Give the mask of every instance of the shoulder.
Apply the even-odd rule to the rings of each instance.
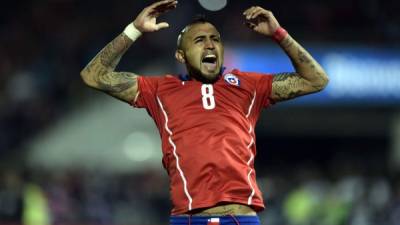
[[[162,75],[158,75],[154,76],[146,75],[139,75],[137,79],[138,79],[138,83],[139,89],[142,92],[147,91],[154,92],[160,88],[161,86],[165,86],[166,84],[177,83],[178,80],[179,82],[179,78],[177,76],[169,74],[166,74]]]
[[[139,75],[138,78],[139,82],[147,83],[148,82],[155,84],[159,84],[161,83],[175,81],[179,81],[179,77],[176,75],[169,74],[166,74],[162,75]]]
[[[273,76],[271,73],[253,72],[246,71],[242,71],[238,69],[234,69],[232,70],[227,72],[223,75],[225,80],[227,79],[231,79],[231,77],[237,77],[237,79],[244,80],[245,80],[252,83],[257,82],[264,79],[271,79],[272,81]]]
[[[237,79],[240,84],[240,86],[246,89],[251,91],[255,91],[263,96],[267,97],[266,98],[270,96],[272,89],[272,85],[274,76],[270,73],[250,72],[246,72],[235,69],[224,75],[225,82],[226,81],[227,81],[228,76],[231,74]],[[265,98],[263,105],[267,105],[267,101]]]
[[[272,76],[272,73],[262,72],[246,71],[242,71],[238,69],[234,69],[224,74],[233,74],[239,76],[245,77],[249,77],[266,76]]]
[[[178,76],[170,74],[165,74],[161,75],[139,75],[137,76],[141,79],[147,80],[162,81],[164,80],[178,78]]]

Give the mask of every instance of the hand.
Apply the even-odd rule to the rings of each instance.
[[[176,8],[178,1],[176,0],[162,0],[164,1],[159,1],[143,9],[141,13],[137,16],[133,23],[133,24],[137,29],[143,33],[146,32],[152,32],[157,31],[161,29],[169,27],[169,23],[163,22],[157,24],[156,19],[162,14],[166,12]]]
[[[265,35],[269,37],[273,36],[274,33],[280,26],[278,22],[271,11],[262,8],[258,6],[253,6],[243,12],[243,14],[246,18],[246,20],[245,24],[251,29],[257,32]]]

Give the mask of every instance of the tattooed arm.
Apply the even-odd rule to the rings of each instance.
[[[317,61],[299,44],[289,35],[288,35],[279,43],[291,60],[296,72],[290,73],[282,73],[276,74],[273,80],[271,98],[275,101],[281,101],[316,92],[323,90],[328,83],[328,77],[325,72]]]
[[[320,91],[325,88],[329,80],[327,75],[318,62],[299,44],[288,34],[284,39],[279,42],[280,45],[289,57],[296,71],[292,73],[282,73],[276,74],[273,80],[272,88],[271,99],[275,101],[282,101],[294,98],[300,96]],[[271,12],[260,7],[251,7],[243,13],[248,21],[246,23],[250,28],[257,32],[265,35],[271,37],[280,26],[279,24]]]
[[[122,33],[101,50],[81,72],[81,76],[84,82],[89,86],[107,93],[115,97],[124,101],[129,102],[133,100],[137,91],[137,77],[135,74],[126,72],[114,72],[115,69],[122,56],[132,44],[134,42]]]
[[[138,91],[137,80],[137,75],[133,73],[123,72],[116,72],[115,69],[121,58],[132,44],[135,41],[129,37],[125,31],[118,36],[101,50],[89,63],[81,72],[81,76],[86,85],[102,91],[123,101],[130,102],[134,99]],[[166,22],[156,24],[156,18],[163,13],[175,8],[177,4],[177,0],[163,0],[155,3],[145,8],[136,18],[133,23],[134,28],[135,28],[142,33],[149,32],[153,32],[169,26]]]

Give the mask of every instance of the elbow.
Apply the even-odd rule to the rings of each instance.
[[[326,87],[329,83],[329,79],[328,75],[324,72],[322,75],[322,88],[321,90],[325,89]]]
[[[329,83],[329,79],[328,75],[324,72],[321,77],[321,87],[320,91],[321,91],[326,88]]]
[[[80,74],[81,78],[85,85],[86,84],[88,86],[92,87],[94,83],[93,78],[93,77],[89,71],[88,71],[86,67],[80,72]]]
[[[325,72],[320,73],[318,74],[320,75],[318,80],[313,84],[313,86],[316,90],[318,92],[324,90],[327,86],[329,82],[329,78]]]
[[[88,84],[88,82],[89,78],[88,80],[89,75],[85,67],[80,73],[81,78],[84,83],[87,84]]]

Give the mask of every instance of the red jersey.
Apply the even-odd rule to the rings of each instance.
[[[214,84],[206,84],[193,80],[184,81],[178,77],[169,75],[153,77],[138,76],[138,97],[132,104],[136,107],[145,108],[154,120],[158,128],[162,140],[163,164],[170,178],[170,193],[173,205],[172,215],[182,214],[194,209],[214,206],[219,203],[224,202],[236,203],[248,205],[258,211],[264,208],[262,195],[256,183],[256,174],[254,168],[254,158],[256,151],[254,127],[263,107],[268,107],[271,103],[269,97],[271,93],[272,81],[272,76],[267,74],[251,73],[234,70],[223,74]]]

